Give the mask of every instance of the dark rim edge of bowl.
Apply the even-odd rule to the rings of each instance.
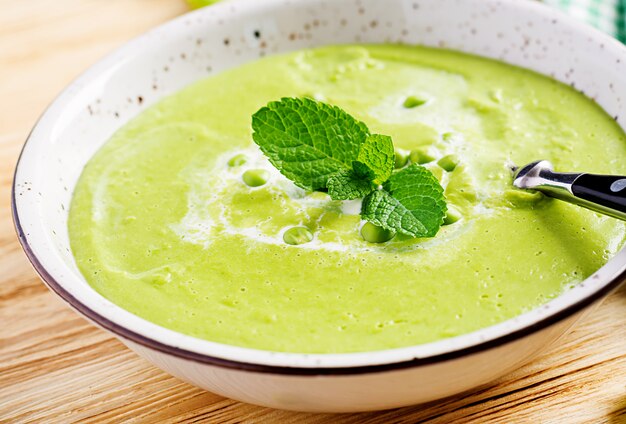
[[[536,322],[513,332],[463,348],[444,353],[426,357],[417,357],[410,360],[390,363],[349,367],[294,367],[258,364],[221,358],[199,353],[168,345],[137,333],[117,324],[87,307],[79,301],[50,275],[31,248],[20,222],[16,200],[16,177],[26,145],[30,139],[30,133],[23,146],[15,167],[11,193],[11,207],[15,230],[19,241],[34,269],[46,285],[74,309],[90,320],[119,337],[166,354],[204,364],[243,371],[288,375],[350,375],[397,370],[433,364],[481,352],[512,342],[553,325],[605,297],[626,280],[626,269],[618,274],[603,287],[573,304]]]

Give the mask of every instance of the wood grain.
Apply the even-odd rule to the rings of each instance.
[[[286,412],[243,404],[194,388],[165,374],[137,356],[108,334],[94,327],[70,310],[44,287],[30,267],[17,242],[12,225],[9,208],[12,173],[21,145],[38,116],[58,92],[87,66],[131,37],[185,11],[182,0],[0,0],[0,422],[222,422],[226,423],[245,422],[375,423],[392,422],[466,423],[473,422],[516,423],[626,423],[626,287],[621,288],[558,345],[532,363],[492,385],[469,393],[430,404],[382,412],[344,415],[320,415]]]

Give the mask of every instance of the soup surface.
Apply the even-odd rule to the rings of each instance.
[[[558,170],[626,174],[626,135],[598,105],[568,86],[532,72],[495,61],[445,50],[391,45],[374,46],[335,46],[274,56],[204,79],[165,99],[126,124],[88,163],[76,187],[70,212],[69,229],[71,244],[79,269],[98,292],[120,306],[148,320],[177,331],[216,342],[275,351],[319,353],[369,351],[419,344],[466,333],[503,321],[543,303],[589,276],[619,250],[626,238],[626,224],[538,194],[512,189],[508,163],[522,164],[539,159],[550,159]],[[372,132],[390,135],[401,152],[420,149],[434,160],[426,165],[441,181],[449,205],[458,211],[462,219],[444,227],[431,239],[396,238],[381,244],[367,243],[360,235],[359,201],[334,202],[324,193],[308,193],[293,185],[268,163],[251,138],[251,115],[266,103],[287,96],[310,96],[339,106],[366,123]],[[295,246],[284,243],[282,233],[293,226],[307,226],[315,236],[311,242]],[[248,169],[266,169],[270,180],[260,187],[248,187],[241,178]],[[436,160],[451,153],[460,159],[454,171],[439,168]]]

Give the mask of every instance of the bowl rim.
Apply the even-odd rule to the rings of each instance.
[[[396,370],[433,364],[488,350],[520,339],[558,323],[602,299],[626,280],[626,245],[610,261],[581,283],[593,280],[605,280],[604,284],[574,302],[552,311],[547,307],[566,293],[561,294],[555,299],[532,310],[545,309],[544,316],[518,328],[490,338],[481,338],[476,342],[463,347],[445,350],[441,353],[413,357],[409,359],[360,365],[317,366],[313,364],[309,366],[278,365],[237,360],[199,352],[165,343],[127,328],[90,308],[79,300],[50,274],[32,248],[21,221],[17,199],[17,178],[25,151],[34,131],[51,108],[86,74],[124,49],[130,49],[147,34],[173,27],[191,15],[200,14],[207,8],[216,13],[221,10],[226,11],[229,1],[206,8],[189,12],[161,24],[149,31],[126,42],[85,70],[54,99],[36,122],[22,147],[14,171],[11,193],[11,209],[14,226],[19,242],[34,269],[48,288],[90,321],[121,338],[156,351],[198,363],[245,371],[286,375],[348,375]],[[543,4],[532,2],[519,2],[515,0],[480,0],[490,3],[503,3],[519,9],[534,9],[545,15],[554,17],[597,41],[618,46],[626,56],[626,47],[611,37],[594,28]],[[388,352],[438,344],[466,336],[471,336],[503,325],[513,320],[520,319],[530,313],[524,313],[501,323],[481,328],[473,332],[447,339],[400,348],[364,352],[331,354],[285,353],[236,346],[253,354],[277,353],[286,357],[295,356],[312,358],[327,356],[342,356],[346,358],[357,355]],[[270,8],[283,0],[266,0],[262,6],[255,0],[240,0],[237,2],[249,7]],[[608,277],[597,274],[611,265],[618,267]],[[232,346],[222,343],[210,342],[217,345]]]

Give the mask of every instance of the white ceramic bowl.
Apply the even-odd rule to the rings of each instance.
[[[113,304],[92,290],[76,268],[68,243],[67,218],[72,190],[84,165],[115,130],[154,102],[198,79],[266,55],[325,44],[398,42],[445,47],[494,58],[542,72],[586,92],[623,126],[626,122],[626,46],[537,2],[510,0],[244,0],[219,4],[180,17],[132,41],[89,69],[66,89],[46,111],[29,136],[17,166],[14,184],[13,211],[19,239],[38,273],[52,290],[87,318],[119,337],[126,345],[161,368],[187,382],[234,399],[277,408],[312,411],[357,411],[390,408],[434,400],[484,384],[519,366],[554,342],[626,277],[626,249],[582,283],[544,306],[505,322],[467,335],[411,347],[366,353],[342,354],[304,354],[280,353],[235,347],[193,338],[150,323]]]

